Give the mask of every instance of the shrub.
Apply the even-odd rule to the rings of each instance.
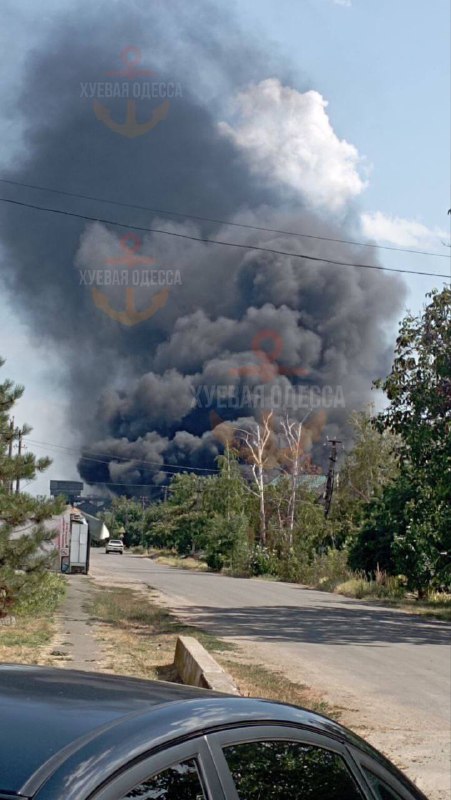
[[[316,554],[310,562],[307,561],[299,563],[298,580],[303,583],[327,591],[334,591],[337,585],[346,581],[354,576],[347,563],[348,555],[346,550],[339,550],[330,548],[327,552],[320,554]]]
[[[54,612],[65,595],[66,589],[64,578],[58,574],[47,572],[42,576],[38,582],[29,585],[14,608],[14,613],[19,616],[45,616]]]
[[[223,556],[219,553],[214,551],[207,554],[206,559],[207,566],[212,570],[216,572],[220,572],[224,566],[224,560]]]

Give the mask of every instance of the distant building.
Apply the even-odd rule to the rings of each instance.
[[[84,484],[81,482],[76,481],[54,480],[50,480],[50,495],[53,497],[64,496],[68,502],[72,504],[77,497],[83,492]]]

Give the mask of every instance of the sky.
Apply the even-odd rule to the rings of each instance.
[[[276,77],[264,86],[251,86],[235,101],[240,121],[224,120],[224,133],[245,152],[257,172],[272,172],[274,178],[300,191],[325,214],[344,215],[350,198],[359,211],[353,234],[357,240],[367,237],[382,244],[449,254],[451,216],[447,216],[450,200],[450,6],[448,0],[238,0],[234,11],[246,31],[267,43],[268,48],[287,57],[302,84],[302,93],[280,85]],[[0,352],[8,361],[1,372],[27,388],[15,414],[17,424],[30,423],[34,429],[26,445],[39,455],[50,454],[55,460],[49,471],[27,488],[34,493],[47,493],[49,478],[76,479],[77,431],[67,427],[68,402],[61,385],[59,357],[29,329],[19,310],[3,289],[0,298]],[[0,66],[3,76],[2,105],[6,112],[0,127],[1,139],[0,168],[8,166],[21,151],[20,127],[9,109],[23,79],[23,65],[27,54],[39,40],[54,14],[62,11],[67,0],[44,0],[39,4],[20,0],[6,5],[0,37]],[[381,249],[379,256],[383,265],[450,274],[450,260]],[[409,289],[404,310],[419,311],[428,292],[442,280],[411,275],[404,277]],[[286,141],[291,118],[305,119],[309,133],[308,153],[305,157],[296,132]],[[394,337],[395,329],[386,332]]]

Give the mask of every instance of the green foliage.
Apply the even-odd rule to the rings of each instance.
[[[12,492],[15,480],[32,480],[38,472],[45,470],[51,462],[46,458],[38,458],[28,452],[24,455],[10,453],[11,446],[18,438],[19,432],[11,423],[9,414],[15,403],[22,395],[23,389],[6,380],[0,387],[0,616],[4,616],[19,607],[27,608],[27,602],[34,603],[32,599],[39,596],[40,585],[45,586],[46,574],[54,555],[52,544],[57,531],[45,526],[44,522],[62,511],[64,500],[53,501],[33,497],[27,494]],[[29,432],[29,428],[22,428],[22,432]]]
[[[365,598],[373,598],[391,600],[397,600],[405,597],[405,578],[402,576],[390,576],[385,572],[378,570],[374,579],[368,579],[364,576],[352,578],[336,586],[335,589],[338,593],[358,599]]]
[[[353,574],[348,565],[348,551],[331,548],[323,552],[311,554],[310,559],[300,555],[294,556],[285,563],[281,577],[294,582],[298,582],[327,591],[333,591],[337,585],[353,577]]]
[[[51,615],[58,607],[64,596],[66,591],[66,587],[64,579],[61,575],[50,572],[47,572],[38,580],[27,583],[20,599],[16,605],[14,610],[16,615],[23,616],[38,616]]]
[[[123,538],[125,546],[130,547],[137,545],[142,544],[143,534],[143,511],[142,504],[137,501],[124,496],[113,498],[111,510],[100,515],[107,526],[110,532],[112,538]]]
[[[421,596],[434,587],[449,588],[451,584],[450,556],[451,552],[451,291],[445,288],[441,293],[432,292],[430,302],[420,317],[408,315],[402,323],[397,341],[394,362],[389,377],[375,384],[386,392],[389,402],[388,408],[378,417],[379,429],[397,435],[400,460],[400,474],[393,484],[385,487],[380,497],[368,505],[359,537],[351,551],[351,564],[374,574],[378,563],[381,568],[406,575],[408,588],[417,590]]]
[[[224,567],[231,568],[233,572],[245,572],[248,567],[248,521],[245,514],[232,514],[228,518],[216,513],[209,521],[206,542],[206,560],[209,567],[215,571],[219,571]]]
[[[398,438],[388,430],[379,430],[369,408],[363,411],[351,414],[350,420],[353,442],[352,448],[346,455],[339,473],[339,480],[334,499],[330,520],[333,527],[333,544],[341,546],[360,531],[366,507],[373,502],[396,477],[399,471],[397,450],[399,443]]]

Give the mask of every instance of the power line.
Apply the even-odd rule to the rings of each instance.
[[[73,198],[99,202],[115,206],[145,211],[157,214],[161,214],[206,222],[210,222],[227,226],[291,236],[342,244],[359,246],[371,248],[443,258],[449,258],[448,254],[384,245],[377,243],[365,242],[328,237],[299,232],[289,231],[242,223],[233,222],[220,219],[161,209],[102,198],[90,195],[81,194],[48,187],[0,178],[0,183],[52,193]]]
[[[97,217],[93,217],[64,210],[44,207],[20,201],[0,197],[0,202],[60,215],[114,226],[126,229],[149,233],[153,233],[208,244],[223,246],[268,253],[316,262],[363,269],[369,269],[386,272],[421,275],[429,277],[435,277],[449,279],[448,275],[423,271],[357,263],[345,262],[293,252],[279,250],[253,245],[199,237],[153,228],[133,225]]]
[[[113,461],[120,461],[124,462],[135,461],[140,464],[161,467],[171,467],[178,468],[172,471],[165,469],[160,469],[160,471],[170,474],[178,474],[179,469],[189,469],[192,471],[199,471],[211,473],[221,471],[216,468],[205,468],[182,464],[177,464],[173,463],[169,464],[156,461],[147,460],[134,457],[121,456],[98,453],[88,456],[83,455],[79,450],[60,445],[55,443],[38,441],[27,437],[27,441],[34,446],[62,450],[68,453],[74,453],[84,460],[100,463],[109,464]],[[103,458],[96,458],[95,455],[105,457]]]

